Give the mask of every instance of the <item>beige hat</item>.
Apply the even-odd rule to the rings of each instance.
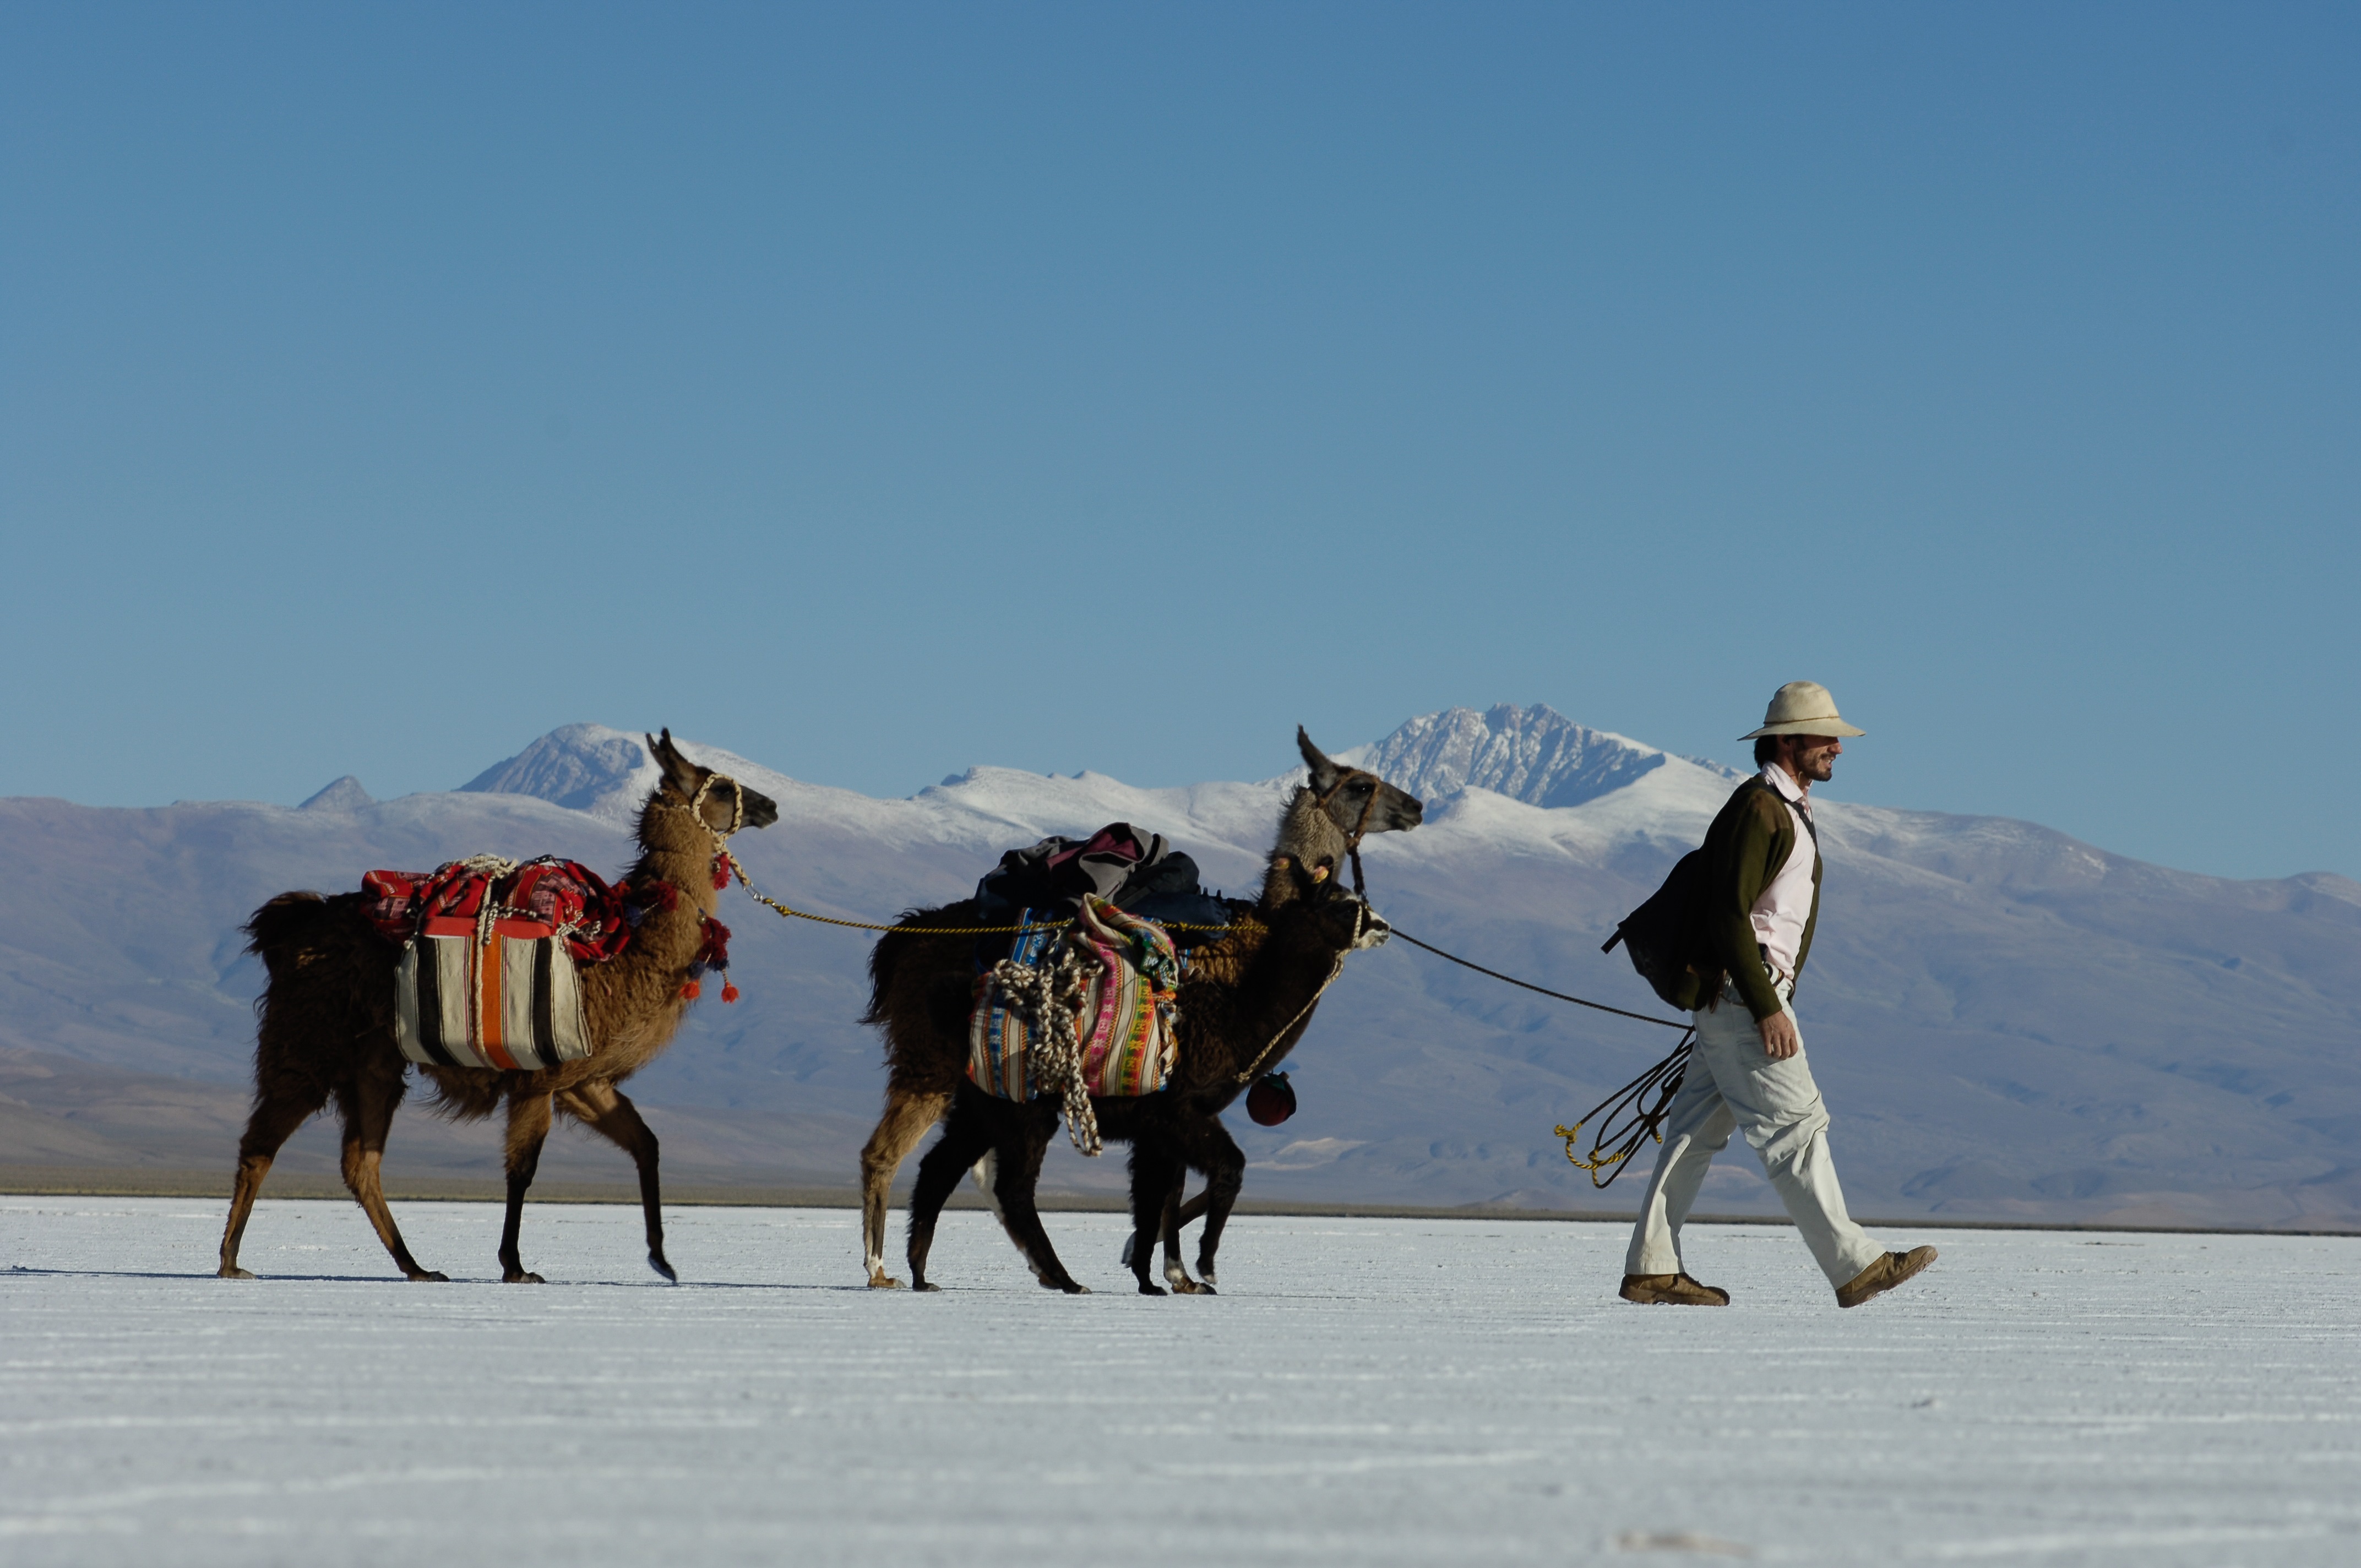
[[[1810,681],[1795,681],[1781,685],[1770,702],[1763,726],[1738,739],[1749,740],[1766,736],[1795,734],[1846,738],[1862,736],[1866,732],[1841,720],[1831,695],[1824,686]]]

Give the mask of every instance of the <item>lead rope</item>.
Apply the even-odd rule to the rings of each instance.
[[[1571,1127],[1557,1124],[1553,1132],[1564,1140],[1568,1162],[1589,1173],[1596,1190],[1609,1187],[1644,1138],[1662,1144],[1661,1125],[1684,1080],[1697,1037],[1696,1026],[1607,1005],[1521,981],[1435,948],[1396,928],[1394,936],[1446,960],[1517,987],[1583,1007],[1653,1025],[1684,1030],[1682,1037],[1672,1052],[1593,1109]],[[1587,1156],[1578,1152],[1577,1141],[1585,1126],[1598,1122]],[[1656,1092],[1653,1105],[1645,1102],[1651,1091]]]
[[[967,927],[913,927],[838,918],[796,909],[763,894],[753,885],[726,840],[743,827],[744,789],[735,778],[716,773],[708,775],[686,807],[671,807],[686,810],[694,822],[712,838],[717,860],[726,864],[750,896],[784,916],[853,929],[931,936],[961,936],[1064,930],[1071,921],[1042,925],[1010,925]],[[716,784],[728,784],[733,792],[733,820],[727,833],[705,821],[701,811],[706,798]],[[1173,929],[1215,929],[1220,927],[1188,926],[1167,923]]]

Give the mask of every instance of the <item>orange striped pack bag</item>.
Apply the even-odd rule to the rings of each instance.
[[[397,1035],[401,1055],[415,1064],[531,1071],[590,1056],[591,1046],[571,954],[554,926],[527,917],[429,916],[401,954],[397,971]]]

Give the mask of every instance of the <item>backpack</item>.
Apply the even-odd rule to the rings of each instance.
[[[1680,859],[1655,894],[1622,921],[1600,950],[1608,952],[1623,943],[1636,970],[1668,1006],[1695,1012],[1719,1000],[1727,970],[1703,957],[1697,935],[1706,897],[1707,855],[1703,846]],[[1742,783],[1733,794],[1732,803],[1753,788],[1777,794],[1758,776]]]
[[[1692,961],[1693,934],[1705,893],[1706,854],[1702,848],[1689,852],[1676,863],[1656,893],[1623,920],[1600,950],[1609,953],[1620,943],[1625,946],[1634,968],[1664,1002],[1678,1010],[1695,1012],[1719,989],[1719,970],[1710,977],[1700,974]]]

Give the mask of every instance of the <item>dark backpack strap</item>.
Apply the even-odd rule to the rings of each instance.
[[[1747,782],[1773,797],[1783,806],[1789,809],[1804,825],[1815,846],[1816,855],[1818,848],[1816,825],[1810,813],[1798,808],[1758,773]]]

